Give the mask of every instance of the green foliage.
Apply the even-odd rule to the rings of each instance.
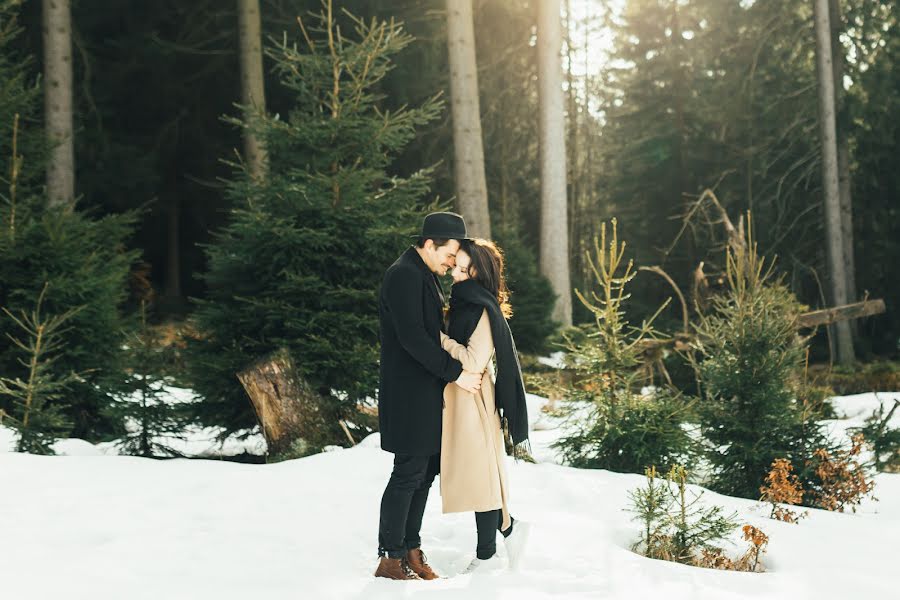
[[[854,85],[849,88],[847,100],[848,109],[842,120],[848,124],[851,134],[853,216],[858,290],[869,290],[873,297],[883,297],[888,308],[886,313],[861,323],[859,327],[866,349],[896,358],[900,353],[900,301],[900,279],[896,275],[897,258],[900,254],[900,201],[900,170],[896,169],[900,131],[900,48],[900,14],[895,3],[869,0],[855,0],[844,4],[848,22],[853,24],[844,34],[853,49],[854,59],[847,62]],[[877,385],[900,383],[900,377],[892,381],[880,381]]]
[[[131,322],[121,309],[127,294],[126,284],[131,264],[140,253],[124,248],[137,216],[133,212],[96,218],[77,209],[48,209],[41,187],[41,154],[36,149],[40,139],[40,129],[25,130],[38,110],[39,89],[26,84],[28,60],[22,60],[8,45],[15,28],[10,28],[10,3],[3,3],[0,15],[0,81],[4,82],[0,96],[0,131],[4,132],[0,140],[0,266],[0,305],[12,314],[33,310],[39,298],[46,314],[63,315],[80,306],[84,308],[70,315],[67,328],[60,332],[59,345],[64,349],[49,366],[48,377],[61,380],[74,371],[82,377],[69,383],[67,397],[54,400],[54,405],[72,426],[71,435],[95,441],[116,432],[116,425],[105,413],[117,392],[123,389],[124,352],[121,345]],[[0,370],[8,379],[27,379],[27,371],[18,359],[18,348],[0,341]],[[7,319],[0,320],[0,340],[16,334],[13,322]],[[0,408],[9,411],[11,406],[0,399]],[[35,149],[35,156],[22,153]]]
[[[803,461],[812,456],[813,449],[829,446],[813,413],[798,400],[806,344],[797,334],[796,320],[803,307],[783,284],[773,277],[772,268],[758,254],[751,235],[748,246],[727,250],[727,292],[713,298],[710,312],[700,315],[696,329],[698,337],[697,348],[702,356],[697,368],[704,399],[699,411],[703,434],[708,444],[707,455],[713,468],[709,485],[718,492],[756,499],[770,465],[778,458],[789,458],[805,486],[811,474]]]
[[[877,360],[864,364],[834,365],[831,370],[819,376],[834,391],[835,395],[847,395],[871,392],[889,392],[900,389],[900,363],[894,361]]]
[[[165,386],[170,380],[162,375],[168,362],[159,332],[150,325],[147,318],[146,304],[142,300],[140,314],[141,320],[140,329],[130,333],[126,341],[128,351],[130,376],[128,393],[120,397],[111,412],[118,418],[124,421],[125,434],[119,439],[122,453],[146,457],[180,456],[179,452],[172,448],[165,439],[182,439],[186,420],[183,408],[177,405],[168,404],[164,399],[166,395]]]
[[[631,549],[648,557],[658,559],[665,559],[669,556],[670,536],[667,532],[669,512],[674,500],[668,489],[663,482],[658,479],[656,467],[645,467],[646,487],[631,490],[627,493],[631,504],[627,510],[635,514],[634,520],[638,520],[642,523],[641,536]]]
[[[629,509],[642,524],[641,537],[632,549],[648,557],[674,561],[687,564],[696,564],[700,559],[702,550],[717,550],[716,544],[737,527],[736,513],[725,516],[721,506],[704,506],[701,500],[703,493],[689,493],[687,489],[687,470],[681,465],[673,465],[667,474],[665,483],[658,482],[655,466],[644,469],[647,480],[646,486],[629,492],[630,505]]]
[[[866,420],[866,425],[852,430],[862,434],[866,442],[871,448],[873,454],[872,465],[877,471],[894,472],[900,472],[900,428],[890,426],[891,420],[900,405],[900,400],[895,400],[890,410],[885,415],[885,407],[882,403]]]
[[[11,409],[7,411],[0,409],[0,414],[6,414],[7,420],[18,431],[17,451],[39,454],[53,454],[52,445],[56,438],[65,436],[72,426],[63,415],[59,405],[63,392],[69,388],[71,383],[80,379],[76,373],[56,374],[50,366],[58,359],[63,346],[62,334],[65,330],[60,326],[85,307],[76,307],[59,315],[49,316],[41,315],[41,307],[47,287],[46,282],[30,315],[23,310],[18,318],[3,307],[3,311],[25,335],[25,339],[6,334],[26,358],[19,357],[18,361],[26,370],[26,379],[0,377],[0,395],[12,399]]]
[[[105,413],[117,393],[126,388],[123,375],[126,359],[122,346],[126,333],[131,327],[130,318],[120,309],[127,296],[126,283],[131,263],[138,257],[138,251],[123,249],[123,242],[130,235],[134,220],[134,214],[111,215],[95,220],[81,212],[47,209],[42,212],[32,211],[33,217],[18,220],[14,236],[9,228],[0,233],[0,279],[5,283],[0,292],[0,304],[14,312],[33,305],[40,292],[41,282],[50,282],[44,305],[49,314],[61,314],[78,305],[86,307],[70,318],[70,326],[63,336],[64,353],[55,364],[60,374],[72,371],[83,374],[83,380],[73,383],[61,409],[73,425],[72,436],[95,440],[116,432],[116,426]],[[11,348],[0,345],[0,371],[15,376],[21,372]],[[9,324],[0,324],[0,334],[9,331]]]
[[[699,504],[703,491],[689,499],[687,491],[687,472],[682,465],[674,465],[667,476],[670,492],[674,497],[674,512],[671,516],[672,530],[672,544],[675,560],[682,562],[689,562],[695,560],[697,551],[704,548],[713,548],[713,542],[720,540],[738,525],[735,521],[736,513],[726,517],[720,506],[705,506]]]
[[[513,307],[513,315],[510,321],[510,327],[514,336],[518,351],[526,353],[539,354],[547,351],[548,347],[547,338],[556,331],[556,324],[551,317],[555,295],[549,280],[540,273],[537,264],[537,259],[533,248],[512,229],[496,233],[496,237],[503,251],[507,273],[507,283],[511,292],[511,303]]]
[[[205,400],[198,404],[197,419],[233,431],[254,425],[256,416],[234,374],[260,356],[285,346],[295,358],[298,370],[323,399],[322,413],[332,429],[324,434],[336,443],[346,443],[338,419],[345,418],[365,434],[370,428],[356,406],[375,396],[378,376],[378,329],[377,294],[384,269],[396,259],[425,214],[420,203],[429,190],[429,170],[418,171],[406,178],[388,174],[392,159],[415,135],[418,128],[436,117],[441,105],[434,98],[415,108],[383,111],[375,86],[391,70],[391,58],[412,41],[395,22],[355,22],[354,36],[336,32],[329,5],[305,25],[299,45],[287,40],[266,50],[284,89],[293,95],[293,105],[287,115],[258,115],[249,122],[229,121],[253,129],[268,148],[269,174],[257,180],[239,164],[226,189],[233,206],[230,222],[206,248],[210,271],[202,277],[209,289],[206,299],[196,299],[194,322],[200,339],[188,340],[186,353],[192,386]]]
[[[570,399],[567,434],[555,444],[569,464],[579,467],[603,468],[619,471],[639,472],[649,464],[668,466],[690,458],[694,445],[683,424],[690,416],[691,403],[674,390],[659,388],[651,393],[641,393],[641,386],[651,382],[642,359],[642,344],[657,338],[651,319],[636,327],[628,326],[622,304],[629,298],[624,288],[636,276],[631,260],[619,274],[625,243],[619,244],[614,219],[612,238],[607,249],[605,223],[601,229],[600,242],[595,241],[595,258],[587,257],[601,291],[592,293],[590,300],[576,289],[579,299],[595,316],[595,330],[580,342],[569,336],[567,361],[579,377],[567,395]]]
[[[16,145],[16,156],[29,156],[28,164],[20,160],[16,165],[3,163],[4,168],[0,173],[0,182],[5,188],[15,177],[19,187],[28,187],[37,183],[42,171],[43,140],[39,125],[40,88],[37,84],[37,77],[30,72],[35,67],[33,59],[16,49],[16,41],[23,31],[17,19],[22,0],[0,0],[0,156],[5,161],[13,156],[13,145]],[[11,178],[13,165],[17,170],[15,176]]]

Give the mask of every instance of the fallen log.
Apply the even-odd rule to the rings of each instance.
[[[798,319],[798,326],[806,328],[830,324],[839,321],[855,319],[880,314],[886,311],[884,299],[875,299],[834,307],[827,308],[802,314]]]
[[[880,314],[887,310],[883,299],[876,299],[834,307],[804,313],[798,316],[797,322],[798,328],[809,328],[824,325],[843,320],[850,320]],[[686,350],[695,338],[693,334],[679,332],[670,338],[648,339],[641,340],[637,346],[644,351],[649,352],[658,348],[673,346],[678,350]]]

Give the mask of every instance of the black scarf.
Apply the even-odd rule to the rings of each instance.
[[[470,279],[453,285],[451,292],[450,302],[448,335],[459,343],[467,345],[481,317],[483,310],[487,309],[496,354],[497,372],[495,387],[495,404],[501,415],[501,419],[505,419],[513,444],[516,445],[528,439],[528,421],[525,390],[517,350],[508,324],[501,310],[497,298],[476,281]]]

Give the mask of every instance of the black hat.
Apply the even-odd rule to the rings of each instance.
[[[453,239],[460,240],[469,239],[465,222],[462,216],[458,214],[450,212],[435,212],[427,215],[423,222],[421,233],[411,237],[430,239]]]

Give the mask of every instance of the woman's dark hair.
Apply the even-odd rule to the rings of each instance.
[[[507,318],[512,317],[512,308],[509,301],[510,293],[506,284],[504,268],[504,260],[502,252],[494,242],[478,238],[474,239],[461,241],[460,250],[468,254],[471,260],[468,270],[469,277],[477,282],[494,295],[497,299],[503,314]]]

